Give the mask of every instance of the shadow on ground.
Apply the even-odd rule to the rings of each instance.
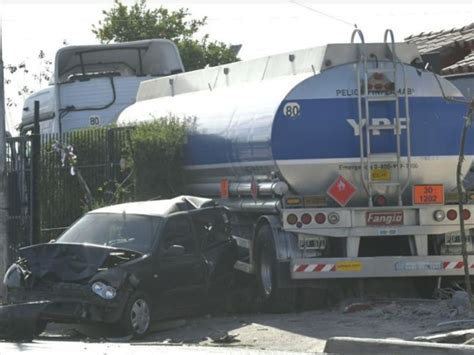
[[[329,337],[338,336],[410,339],[416,336],[427,334],[435,328],[437,323],[461,315],[455,314],[447,301],[416,298],[416,287],[407,285],[406,281],[398,283],[393,280],[389,282],[353,283],[348,284],[344,292],[325,292],[317,290],[308,290],[299,294],[299,311],[283,314],[267,314],[258,312],[260,305],[253,288],[241,288],[231,294],[231,310],[227,298],[210,300],[210,308],[198,315],[191,315],[186,319],[170,320],[157,322],[152,332],[142,340],[133,340],[133,344],[181,344],[220,345],[224,344],[277,350],[320,351],[324,348],[324,343]],[[55,340],[78,340],[94,342],[130,342],[131,338],[117,338],[102,326],[84,327],[57,325],[52,324],[40,339]],[[362,306],[349,313],[342,312],[346,306],[357,302]]]

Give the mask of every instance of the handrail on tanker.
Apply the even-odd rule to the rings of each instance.
[[[384,35],[384,43],[388,44],[387,39],[388,35],[390,35],[390,44],[392,48],[391,48],[393,55],[393,57],[397,58],[396,54],[396,50],[394,36],[393,31],[390,29],[386,29]]]
[[[354,44],[354,40],[357,33],[362,44],[361,49],[359,46],[359,58],[356,69],[356,77],[358,89],[358,97],[357,101],[358,107],[358,113],[359,135],[360,143],[359,141],[360,153],[361,181],[362,186],[367,193],[369,193],[369,189],[368,184],[365,178],[364,171],[364,158],[365,154],[364,143],[363,130],[364,122],[362,116],[363,116],[362,103],[362,96],[361,75],[361,67],[364,71],[364,91],[367,86],[367,77],[365,68],[367,64],[366,62],[365,43],[364,35],[360,29],[356,29],[352,32],[351,39],[351,44]]]
[[[363,34],[361,30],[360,29],[356,29],[352,32],[351,39],[351,44],[353,44],[354,43],[355,35],[358,34],[362,44],[365,44],[365,42]]]
[[[412,176],[411,169],[411,139],[410,124],[409,105],[408,94],[407,92],[408,88],[406,76],[407,76],[405,66],[401,65],[403,70],[404,92],[404,99],[405,109],[406,123],[407,155],[407,179],[405,183],[401,188],[401,194],[409,187],[411,180]],[[396,49],[393,31],[390,29],[386,29],[384,35],[384,43],[391,46],[392,55],[394,63],[400,62],[396,54]],[[398,119],[396,130],[400,130],[400,123]],[[388,36],[390,36],[390,45],[387,41]]]

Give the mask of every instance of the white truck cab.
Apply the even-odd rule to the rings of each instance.
[[[33,128],[34,118],[34,101],[40,101],[40,133],[46,133],[66,132],[77,129],[110,125],[114,123],[121,112],[128,106],[134,103],[139,84],[145,80],[183,72],[184,68],[177,47],[173,42],[163,39],[152,39],[125,43],[73,46],[61,48],[56,54],[54,68],[54,75],[48,87],[32,94],[25,100],[20,128],[21,134]]]

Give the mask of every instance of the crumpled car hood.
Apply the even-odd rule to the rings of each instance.
[[[141,253],[128,250],[88,244],[51,243],[31,246],[20,249],[19,254],[20,258],[25,258],[28,264],[28,269],[35,278],[47,278],[53,281],[73,282],[88,279],[98,272],[100,268],[109,268],[117,266],[123,263],[141,257]]]

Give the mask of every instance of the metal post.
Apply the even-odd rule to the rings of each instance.
[[[3,67],[2,36],[1,20],[0,22],[0,299],[5,302],[6,296],[6,290],[3,285],[3,278],[8,262],[8,245],[7,224],[8,220],[7,207],[6,174],[6,143],[5,120],[5,107]]]
[[[33,244],[37,244],[41,241],[40,234],[41,231],[40,226],[40,212],[39,193],[40,171],[40,127],[39,123],[40,119],[40,102],[36,100],[34,103],[34,123],[32,139],[32,154],[31,177],[31,238],[30,242]]]

